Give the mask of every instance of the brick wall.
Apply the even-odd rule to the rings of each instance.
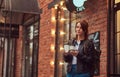
[[[51,1],[52,3],[52,0],[39,0],[40,2],[40,6],[42,9],[42,14],[39,16],[41,16],[40,23],[40,33],[39,42],[40,40],[39,47],[39,52],[38,67],[38,77],[53,77],[54,73],[54,69],[53,66],[50,65],[50,63],[54,58],[53,59],[54,54],[55,53],[51,52],[50,47],[53,42],[54,44],[54,41],[51,35],[51,30],[54,26],[51,22],[51,11],[52,13],[51,9],[48,9],[48,5]]]

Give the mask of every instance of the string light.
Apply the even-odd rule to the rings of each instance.
[[[62,7],[63,10],[67,10],[67,8],[66,7]]]
[[[59,65],[63,65],[64,63],[60,61],[59,64]]]
[[[62,7],[64,3],[64,1],[61,1],[60,4]]]
[[[51,49],[50,47],[51,51],[53,51],[55,50],[55,47],[52,43],[51,45]]]
[[[54,16],[50,19],[54,22],[55,22],[55,18]]]
[[[51,61],[50,64],[52,67],[54,65],[54,61]]]
[[[60,51],[64,50],[63,46],[60,46]]]
[[[54,36],[55,36],[55,30],[53,28],[51,31],[51,35]]]
[[[59,19],[62,21],[63,21],[67,20],[64,18]]]
[[[59,8],[58,7],[57,3],[55,6],[55,9]]]

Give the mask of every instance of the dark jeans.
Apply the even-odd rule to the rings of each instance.
[[[90,74],[88,73],[82,73],[80,74],[76,73],[76,65],[72,65],[72,68],[70,72],[66,74],[68,75],[65,77],[90,77]]]

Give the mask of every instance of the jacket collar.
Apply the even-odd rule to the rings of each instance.
[[[74,38],[73,43],[74,47],[76,45],[78,45],[76,38],[75,40]],[[86,39],[80,41],[82,42],[79,44],[82,44],[85,40]]]

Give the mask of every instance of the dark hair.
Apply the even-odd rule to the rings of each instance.
[[[85,34],[85,39],[88,39],[88,23],[84,20],[82,21],[80,21],[76,22],[76,25],[79,23],[81,24],[81,27]],[[74,27],[76,28],[76,26]],[[77,37],[77,36],[76,35],[76,37]]]

